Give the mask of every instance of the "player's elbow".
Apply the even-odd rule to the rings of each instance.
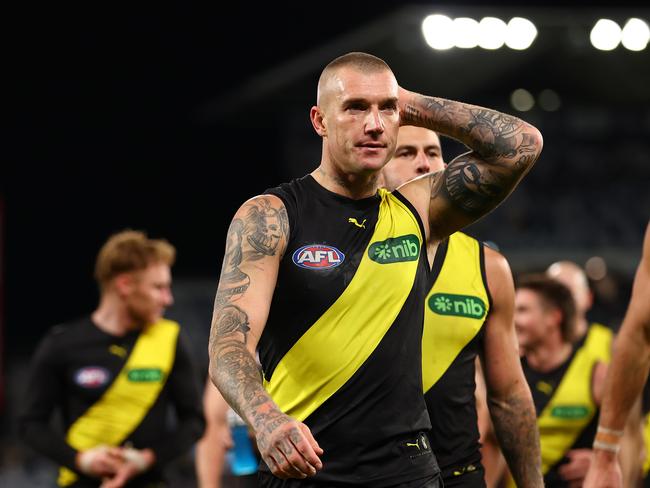
[[[543,137],[540,131],[533,125],[527,124],[526,130],[526,134],[528,139],[527,143],[530,154],[529,162],[528,166],[532,166],[539,157],[542,151],[543,145]]]
[[[538,157],[541,153],[543,146],[543,137],[540,131],[535,127],[531,125],[530,126],[530,133],[533,140],[533,144],[536,150]]]

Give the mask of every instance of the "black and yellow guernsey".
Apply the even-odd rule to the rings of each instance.
[[[148,486],[163,479],[161,469],[172,459],[191,447],[203,431],[204,423],[201,408],[199,387],[189,348],[179,336],[179,323],[163,319],[142,329],[120,337],[107,334],[92,323],[88,317],[53,329],[41,343],[34,358],[19,419],[22,436],[33,447],[60,464],[58,485],[65,487],[83,487],[100,486],[101,480],[89,478],[75,471],[75,453],[101,445],[131,445],[137,449],[150,448],[155,452],[157,462],[151,470],[130,482],[129,486]],[[50,417],[57,408],[61,412],[65,430],[63,437],[50,427]],[[178,423],[171,430],[168,422],[172,406]]]
[[[568,461],[566,454],[569,450],[581,448],[591,448],[596,431],[598,408],[593,399],[592,384],[593,370],[598,362],[606,362],[610,356],[611,332],[603,326],[595,328],[592,324],[589,333],[574,346],[571,356],[561,365],[550,372],[542,373],[531,368],[524,357],[522,360],[523,371],[531,390],[536,409],[545,486],[561,488],[569,485],[558,475],[558,468]],[[603,345],[603,336],[609,336],[610,342]]]
[[[434,475],[438,470],[425,434],[430,427],[421,385],[421,348],[423,304],[428,274],[426,253],[422,252],[424,231],[417,212],[400,193],[381,190],[370,198],[353,200],[326,190],[309,175],[266,192],[281,197],[287,210],[290,226],[290,236],[286,252],[280,263],[278,280],[267,323],[259,343],[259,352],[267,390],[283,411],[308,425],[324,452],[322,471],[304,485],[331,486],[343,485],[385,487]],[[263,486],[281,486],[281,480],[262,475]]]
[[[489,312],[491,301],[486,280],[483,244],[459,231],[438,246],[431,276],[433,284],[426,299],[422,353],[423,386],[427,406],[432,423],[432,428],[429,437],[440,467],[445,486],[484,486],[481,459],[475,395],[475,359],[481,347],[485,320]]]

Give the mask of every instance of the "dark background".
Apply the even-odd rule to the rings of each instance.
[[[616,328],[624,310],[650,207],[650,49],[635,54],[620,47],[605,54],[589,46],[588,30],[601,15],[623,23],[628,17],[650,18],[650,12],[633,3],[578,5],[542,4],[443,2],[307,2],[297,7],[241,2],[216,6],[177,4],[25,7],[8,17],[7,99],[10,111],[8,138],[9,156],[0,165],[0,210],[3,241],[0,321],[4,326],[2,363],[9,378],[50,326],[93,310],[98,296],[91,274],[97,249],[110,234],[126,227],[145,230],[153,237],[165,237],[179,249],[174,274],[177,283],[201,282],[208,296],[216,286],[228,222],[241,203],[266,188],[313,170],[320,159],[320,141],[309,125],[308,112],[314,101],[319,71],[335,56],[354,50],[372,52],[388,61],[402,86],[420,92],[492,107],[517,115],[537,125],[545,136],[545,149],[539,162],[512,197],[492,214],[467,230],[472,235],[497,242],[516,273],[542,269],[556,259],[574,259],[582,264],[593,255],[604,256],[610,268],[608,278],[592,285],[600,292],[597,313]],[[471,50],[433,51],[425,45],[419,27],[422,16],[435,12],[477,18],[492,14],[507,20],[517,14],[535,21],[539,32],[533,47],[526,52]],[[508,103],[511,91],[523,87],[535,94],[548,87],[559,93],[563,104],[557,112],[532,111],[518,114]],[[463,150],[456,142],[443,141],[447,159]],[[206,322],[200,336],[209,328],[210,304],[198,314]]]

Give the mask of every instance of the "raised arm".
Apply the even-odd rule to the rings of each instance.
[[[621,474],[616,454],[628,416],[647,379],[650,363],[650,223],[646,230],[641,260],[636,273],[631,297],[625,317],[616,341],[614,354],[606,379],[597,435],[594,444],[594,458],[585,483],[584,487],[622,487]]]
[[[534,487],[543,487],[539,438],[535,409],[530,391],[522,371],[514,327],[514,284],[508,263],[502,255],[486,247],[485,254],[487,280],[492,300],[492,305],[485,328],[484,348],[482,356],[487,392],[487,401],[496,436],[517,486]]]
[[[495,208],[508,196],[538,158],[542,148],[542,136],[536,128],[520,119],[494,110],[445,99],[425,96],[400,88],[399,99],[401,125],[412,125],[425,127],[453,138],[465,144],[471,151],[459,156],[449,163],[443,173],[436,173],[415,184],[430,186],[423,192],[429,194],[428,210],[430,234],[433,239],[440,240],[457,230],[475,221]],[[413,190],[418,195],[406,195],[417,200],[414,204],[421,210],[422,190]]]
[[[276,476],[283,478],[302,478],[313,475],[321,468],[320,449],[307,427],[284,414],[273,401],[263,387],[261,371],[255,359],[255,349],[266,323],[277,278],[280,260],[286,248],[289,235],[289,227],[286,210],[281,200],[275,196],[265,195],[248,200],[236,213],[229,228],[222,271],[216,296],[209,343],[210,377],[228,403],[253,429],[262,458]]]

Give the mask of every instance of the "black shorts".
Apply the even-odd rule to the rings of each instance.
[[[260,486],[269,486],[272,484],[274,488],[325,488],[327,485],[327,488],[373,488],[369,484],[368,486],[353,484],[335,484],[319,482],[315,483],[308,478],[302,480],[294,479],[280,480],[271,474],[266,472],[259,472],[259,480]],[[387,488],[444,488],[439,473],[432,476],[407,482],[392,486]]]

